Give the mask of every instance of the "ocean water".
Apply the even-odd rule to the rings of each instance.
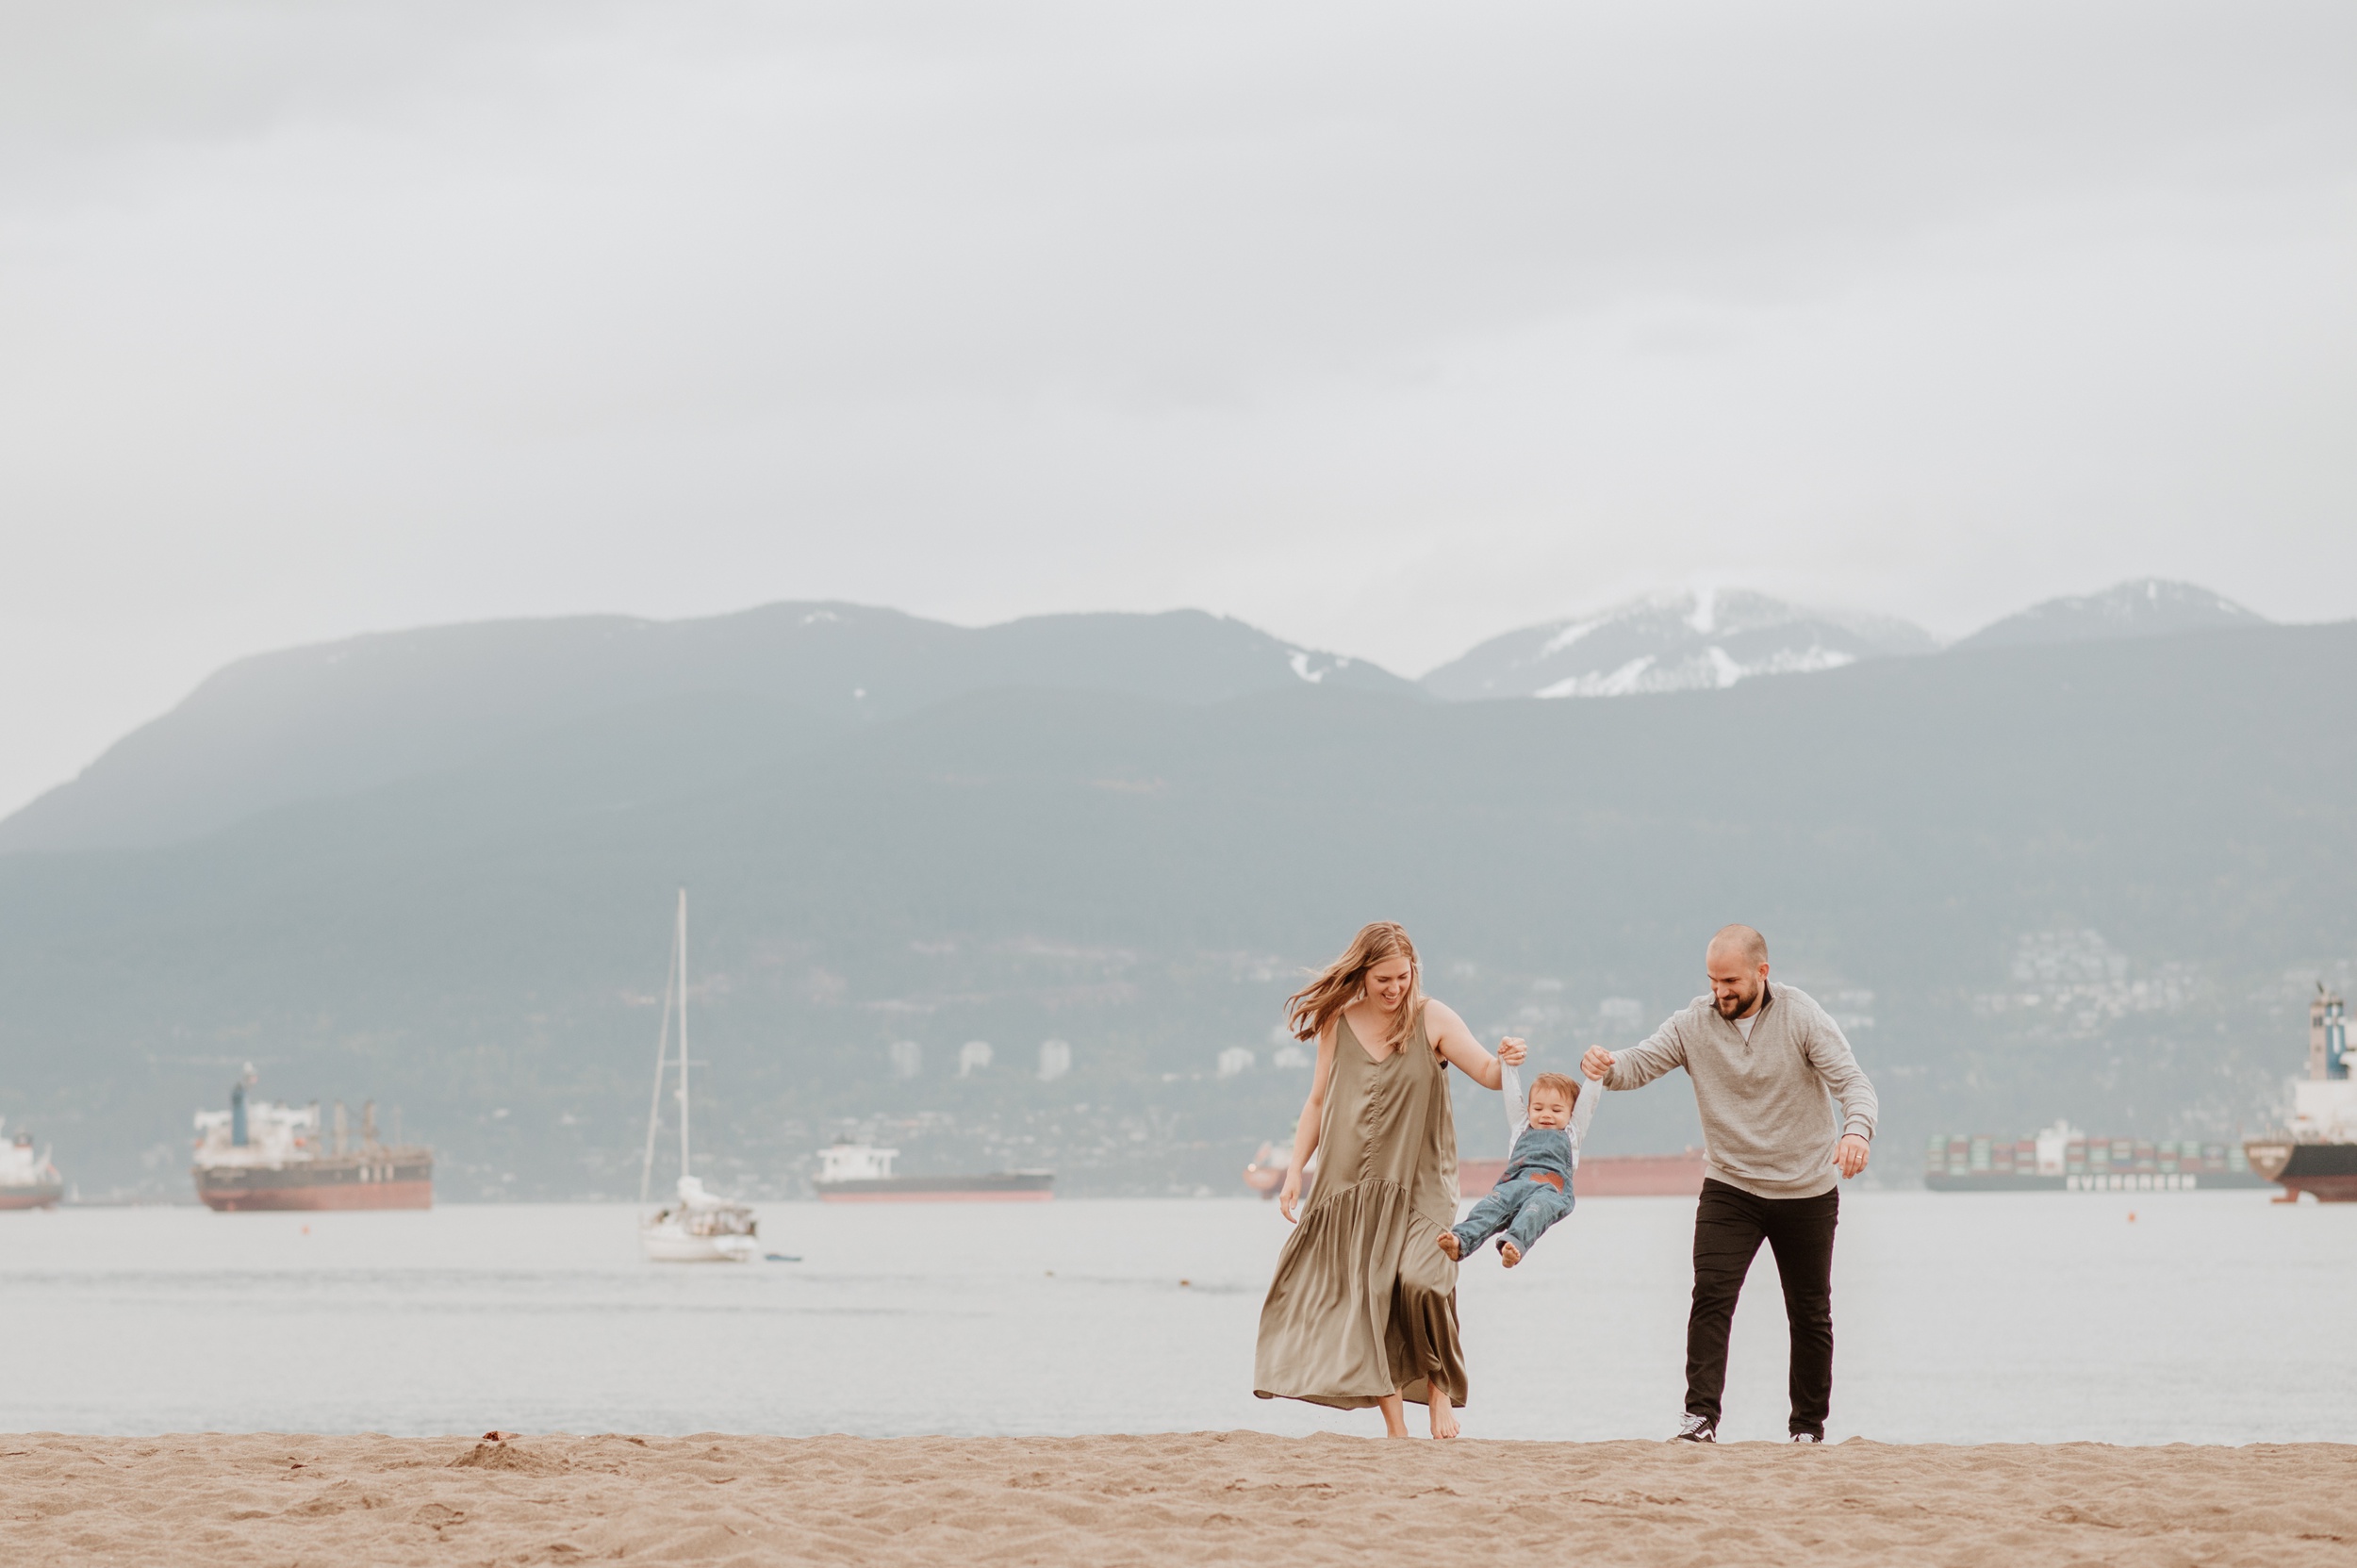
[[[999,1434],[1222,1429],[1379,1431],[1377,1416],[1255,1399],[1249,1391],[1258,1308],[1286,1228],[1273,1205],[1243,1200],[1059,1201],[1041,1205],[765,1206],[763,1235],[799,1263],[684,1266],[642,1263],[627,1206],[453,1206],[420,1213],[216,1214],[193,1208],[0,1213],[0,1312],[11,1346],[0,1428],[135,1434],[204,1429],[469,1433],[486,1429]],[[2265,1192],[2096,1197],[1846,1193],[1837,1255],[1835,1437],[1951,1442],[2095,1440],[2117,1443],[2357,1440],[2357,1207],[2273,1206]],[[1466,1431],[1483,1437],[1587,1439],[1666,1436],[1680,1409],[1690,1199],[1591,1199],[1509,1274],[1489,1253],[1461,1271],[1460,1311],[1473,1384]],[[1772,1264],[1763,1248],[1736,1321],[1725,1439],[1783,1437],[1785,1333]]]

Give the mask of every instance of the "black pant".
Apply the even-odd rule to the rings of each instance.
[[[1743,1280],[1763,1239],[1772,1247],[1782,1282],[1790,1338],[1789,1382],[1789,1431],[1822,1437],[1830,1401],[1833,1350],[1830,1274],[1838,1207],[1838,1188],[1806,1198],[1765,1199],[1714,1180],[1706,1179],[1699,1200],[1693,1242],[1694,1284],[1689,1328],[1687,1412],[1717,1422],[1721,1415],[1730,1323]]]

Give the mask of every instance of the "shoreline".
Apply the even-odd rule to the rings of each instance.
[[[1275,1552],[1305,1564],[1409,1559],[1485,1563],[1809,1562],[1819,1568],[1898,1561],[2293,1565],[2346,1562],[2357,1542],[2357,1444],[2124,1447],[2097,1444],[1895,1445],[1856,1439],[1815,1449],[1781,1444],[1546,1443],[1464,1439],[1451,1444],[1228,1433],[1057,1438],[642,1437],[615,1434],[420,1438],[269,1434],[88,1437],[39,1432],[0,1438],[0,1506],[16,1554],[29,1560],[219,1565],[297,1560],[382,1563],[655,1561],[1087,1565],[1259,1559]]]

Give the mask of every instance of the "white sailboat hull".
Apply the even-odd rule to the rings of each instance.
[[[761,1256],[761,1244],[754,1235],[698,1236],[669,1225],[654,1225],[642,1229],[640,1237],[643,1252],[649,1261],[663,1263],[744,1263],[755,1261]]]

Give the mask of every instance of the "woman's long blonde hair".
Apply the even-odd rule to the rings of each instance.
[[[1410,965],[1408,987],[1385,1045],[1392,1049],[1403,1049],[1422,1012],[1421,969],[1415,948],[1406,930],[1395,922],[1378,921],[1362,927],[1346,949],[1287,1001],[1287,1026],[1297,1039],[1307,1042],[1318,1038],[1335,1015],[1364,994],[1367,972],[1379,963],[1404,955]]]

